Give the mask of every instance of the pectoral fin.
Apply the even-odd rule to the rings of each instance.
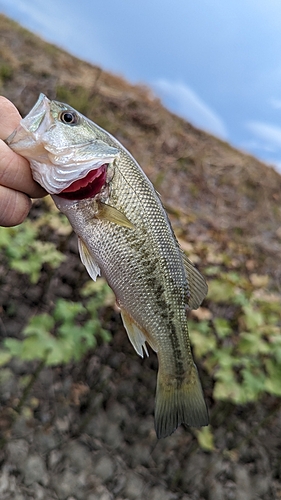
[[[129,339],[137,353],[143,358],[145,352],[148,357],[149,355],[145,342],[148,341],[153,350],[157,351],[156,347],[152,345],[151,339],[148,339],[145,334],[126,311],[121,308],[121,315],[125,329],[126,329]]]
[[[96,263],[90,253],[86,245],[81,238],[78,237],[78,247],[81,260],[90,276],[95,282],[97,277],[101,274],[99,266]]]
[[[204,277],[201,274],[190,260],[186,256],[182,251],[183,261],[186,275],[189,287],[190,295],[187,300],[187,304],[190,309],[196,309],[200,306],[208,291],[208,287]]]
[[[121,226],[126,227],[130,229],[134,229],[135,227],[124,214],[115,208],[109,205],[99,202],[98,205],[98,210],[96,214],[95,215],[98,219],[105,220],[109,221]]]

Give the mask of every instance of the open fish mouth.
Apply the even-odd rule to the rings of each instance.
[[[96,169],[89,172],[85,177],[73,182],[71,185],[56,195],[70,200],[80,200],[93,197],[101,191],[106,182],[106,177],[108,164],[103,164],[102,166]]]

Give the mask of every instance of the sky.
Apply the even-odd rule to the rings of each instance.
[[[183,117],[196,126],[228,142],[242,150],[250,153],[281,170],[281,0],[141,0],[28,0],[0,0],[0,11],[42,37],[81,58],[124,77],[131,82],[144,84],[150,87],[167,108]]]

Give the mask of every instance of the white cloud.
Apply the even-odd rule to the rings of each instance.
[[[280,99],[273,98],[269,100],[269,102],[272,108],[277,110],[281,109],[281,99]]]
[[[151,86],[156,94],[161,98],[164,105],[172,111],[186,119],[195,126],[211,133],[224,139],[226,139],[228,134],[225,126],[221,118],[192,90],[185,84],[183,83],[169,81],[165,79],[160,79],[151,83]]]
[[[244,126],[252,133],[252,138],[239,145],[244,149],[249,150],[267,164],[273,166],[281,174],[281,128],[270,123],[257,121],[250,121]]]
[[[255,135],[258,138],[263,141],[264,141],[263,146],[265,148],[272,148],[276,151],[277,149],[281,149],[281,127],[276,126],[266,122],[251,121],[246,124],[247,129]]]
[[[246,140],[239,143],[239,147],[245,150],[250,151],[260,152],[275,153],[276,151],[276,147],[268,143],[263,142],[259,139],[255,138],[255,139]]]

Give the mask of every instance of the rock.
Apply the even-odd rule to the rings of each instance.
[[[150,416],[148,416],[143,420],[138,423],[137,434],[138,432],[139,439],[145,438],[148,436],[152,435],[155,440],[155,435],[154,418],[151,414]]]
[[[190,455],[185,468],[181,469],[181,476],[180,481],[182,485],[184,491],[189,493],[195,491],[201,492],[205,487],[202,481],[202,477],[205,477],[206,473],[205,471],[208,466],[208,460],[206,455],[200,452],[199,453]]]
[[[69,430],[70,426],[70,422],[68,416],[64,416],[63,418],[57,418],[55,422],[56,429],[57,429],[59,433],[67,433]]]
[[[255,498],[264,498],[266,494],[270,491],[272,483],[272,478],[270,474],[266,474],[262,475],[256,476],[251,477],[252,488],[255,493]]]
[[[4,404],[5,403],[9,400],[16,395],[18,389],[17,386],[17,382],[15,378],[14,374],[10,369],[2,367],[0,375],[0,402]]]
[[[48,477],[46,468],[45,464],[40,455],[30,455],[27,459],[22,469],[23,470],[24,480],[25,485],[28,486],[36,482],[45,486],[48,484]]]
[[[70,468],[76,472],[84,471],[84,472],[88,469],[92,469],[92,462],[91,455],[87,448],[81,444],[76,441],[71,441],[68,445],[64,450],[64,456],[66,457],[69,464]]]
[[[0,493],[3,498],[3,494],[9,489],[9,483],[10,483],[9,479],[9,475],[7,467],[4,467],[0,474]]]
[[[151,452],[151,450],[149,446],[145,446],[144,444],[140,443],[135,443],[137,444],[131,446],[128,450],[128,454],[130,455],[130,465],[131,467],[135,467],[140,464],[146,466],[152,465]]]
[[[123,494],[130,500],[139,500],[145,497],[146,497],[146,485],[143,479],[136,474],[132,472],[129,472],[127,476],[127,481],[124,490]]]
[[[22,495],[18,484],[17,483],[17,479],[15,475],[10,471],[10,466],[8,465],[6,466],[4,465],[0,472],[0,496],[1,500],[26,500],[26,496]]]
[[[222,484],[217,481],[218,480],[213,479],[209,484],[207,489],[208,493],[208,500],[224,500],[225,498],[225,493]]]
[[[236,500],[253,500],[254,498],[254,493],[252,488],[251,481],[248,471],[245,465],[236,464],[234,469],[236,488],[237,486],[236,496]]]
[[[103,411],[101,411],[91,419],[88,423],[85,430],[87,434],[94,437],[99,439],[103,439],[109,424],[109,422],[106,413]]]
[[[157,486],[150,489],[150,492],[148,496],[148,500],[175,500],[179,497],[177,495],[164,489],[162,486]]]
[[[59,500],[67,500],[69,497],[74,496],[75,500],[84,500],[85,496],[85,483],[86,485],[85,475],[82,473],[76,474],[69,470],[65,470],[62,474],[57,474],[52,477],[52,486],[55,491],[57,495]]]
[[[41,429],[39,429],[39,431],[35,433],[33,444],[34,448],[40,455],[44,455],[48,453],[52,450],[58,447],[60,440],[59,436],[53,432],[45,432]]]
[[[116,424],[120,424],[125,422],[127,421],[129,417],[127,409],[124,405],[121,404],[116,401],[112,402],[114,403],[111,403],[106,412],[109,420],[116,423]]]
[[[103,480],[102,481],[106,482],[111,479],[114,473],[114,464],[110,457],[106,455],[101,455],[98,456],[98,457],[95,461],[94,473],[99,477]]]
[[[32,488],[32,498],[35,500],[46,500],[51,497],[50,496],[46,491],[46,489],[38,484],[39,483],[35,483]]]
[[[13,427],[13,437],[21,439],[22,438],[29,443],[31,443],[33,439],[33,432],[34,432],[30,427],[27,422],[27,420],[24,416],[20,416],[22,417],[17,418]]]
[[[110,423],[107,427],[104,433],[104,440],[107,445],[114,449],[119,447],[121,444],[123,440],[123,436],[119,428],[119,425],[115,423]]]
[[[55,449],[51,451],[48,457],[48,468],[53,469],[55,468],[62,459],[62,452],[59,450]]]
[[[40,373],[38,378],[45,390],[49,390],[52,386],[54,382],[54,374],[52,369],[50,368],[44,368]]]
[[[127,400],[134,397],[134,389],[131,380],[121,380],[118,386],[118,399],[119,397],[121,401],[126,400]]]
[[[18,440],[13,440],[7,443],[7,447],[8,459],[12,464],[16,466],[20,469],[25,465],[25,463],[28,453],[29,448],[28,444],[25,440],[21,439],[16,439]]]
[[[102,487],[101,485],[97,487],[95,493],[91,493],[91,494],[87,496],[86,500],[113,500],[114,498],[110,492],[103,486]]]
[[[205,488],[207,495],[208,500],[224,500],[225,494],[222,484],[218,481],[218,477],[224,470],[224,464],[222,458],[215,454],[211,456],[207,465],[207,469],[205,479]]]

